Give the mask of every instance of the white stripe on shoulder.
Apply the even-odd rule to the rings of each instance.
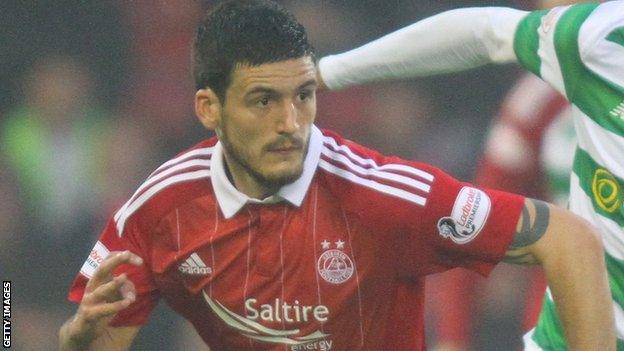
[[[327,147],[323,147],[322,154],[336,161],[337,161],[360,174],[375,176],[381,178],[403,184],[427,193],[430,191],[431,186],[425,183],[396,173],[386,172],[374,167],[370,168],[363,168],[341,153],[336,152]]]
[[[153,176],[148,177],[148,178],[135,192],[132,196],[117,212],[114,217],[115,220],[118,220],[122,212],[140,195],[142,191],[172,174],[185,169],[195,167],[209,168],[211,164],[211,160],[199,159],[193,159],[181,163]]]
[[[380,192],[406,200],[417,204],[423,206],[426,204],[426,198],[401,189],[382,184],[372,180],[363,178],[355,174],[351,171],[342,169],[333,165],[322,158],[319,161],[319,166],[327,171],[340,177]]]
[[[121,212],[121,209],[116,224],[118,235],[122,236],[126,220],[153,196],[162,190],[171,185],[182,182],[203,178],[209,178],[211,174],[210,169],[203,169],[180,174],[167,178],[153,186],[138,197]]]
[[[406,172],[428,181],[431,182],[434,180],[434,176],[429,173],[419,169],[405,165],[399,164],[385,164],[380,166],[373,160],[368,158],[364,158],[356,154],[346,145],[338,144],[334,138],[328,136],[324,136],[324,141],[330,144],[335,148],[340,150],[344,152],[353,160],[359,163],[371,166],[379,170],[390,170]]]
[[[214,146],[210,147],[197,149],[192,150],[183,154],[164,163],[155,170],[150,176],[150,177],[167,167],[176,163],[193,158],[197,156],[201,156],[212,155],[214,148]]]

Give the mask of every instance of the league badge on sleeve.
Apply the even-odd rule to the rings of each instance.
[[[104,259],[108,256],[110,252],[108,248],[104,244],[99,241],[97,241],[94,247],[91,251],[89,255],[81,268],[80,273],[86,277],[91,279],[96,270]]]
[[[450,216],[441,218],[437,224],[438,229],[441,236],[449,239],[458,244],[465,244],[473,240],[479,233],[487,221],[491,206],[491,201],[485,192],[475,188],[465,186],[460,191],[456,199]]]

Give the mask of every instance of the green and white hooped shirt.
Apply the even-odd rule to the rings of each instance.
[[[617,326],[618,350],[624,350],[624,1],[615,1],[602,4],[583,4],[533,12],[521,20],[515,35],[514,48],[520,63],[564,94],[573,105],[574,120],[578,141],[571,178],[570,209],[597,226],[602,234]],[[563,333],[551,296],[547,292],[538,324],[527,342],[534,342],[540,348],[546,350],[566,350]]]

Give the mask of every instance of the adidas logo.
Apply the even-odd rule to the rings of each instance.
[[[183,273],[195,275],[204,275],[212,273],[212,269],[205,264],[202,260],[197,253],[192,253],[186,261],[179,265],[179,271]]]

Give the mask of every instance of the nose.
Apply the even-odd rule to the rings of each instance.
[[[277,123],[277,129],[280,134],[292,134],[296,132],[299,128],[299,124],[298,111],[296,106],[294,102],[289,101],[285,101],[283,107],[281,115]]]

